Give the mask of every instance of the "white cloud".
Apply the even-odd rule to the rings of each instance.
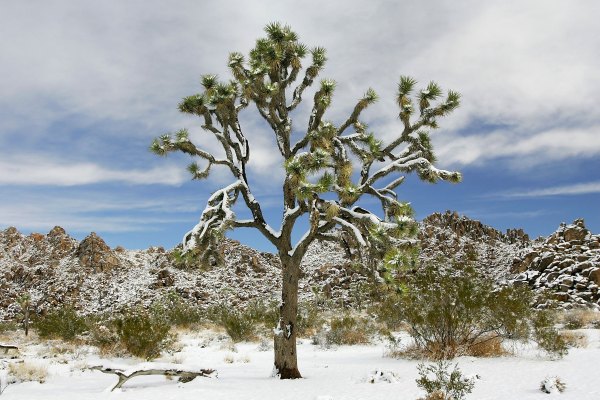
[[[499,194],[503,197],[516,198],[556,196],[581,195],[584,194],[593,194],[600,193],[600,181],[592,182],[550,187],[544,188],[510,192]]]
[[[51,194],[44,192],[33,194],[14,187],[9,193],[0,194],[0,227],[15,226],[20,229],[46,232],[56,225],[61,225],[70,232],[86,232],[96,231],[116,233],[117,232],[134,232],[160,230],[162,225],[193,222],[200,212],[198,200],[187,196],[174,198],[156,197],[151,199],[139,197],[132,193],[112,193],[95,190],[74,191],[70,188],[65,188]]]
[[[121,170],[108,168],[94,163],[70,162],[58,161],[30,154],[18,154],[0,159],[0,184],[7,185],[32,185],[65,186],[85,185],[110,182],[117,182],[140,185],[154,184],[173,185],[179,185],[190,178],[181,166],[166,165],[162,167],[155,167],[144,170]]]
[[[436,138],[436,147],[438,151],[438,155],[443,164],[456,165],[480,165],[498,159],[509,159],[511,168],[523,168],[546,163],[574,158],[588,158],[600,156],[600,126],[578,128],[568,129],[560,128],[527,134],[521,131],[500,130],[485,134],[464,136],[454,135],[443,135]]]

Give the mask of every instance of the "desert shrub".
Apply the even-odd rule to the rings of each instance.
[[[469,265],[428,264],[406,276],[405,287],[399,298],[399,310],[410,327],[409,331],[418,346],[424,349],[432,359],[447,359],[463,354],[468,354],[471,348],[496,337],[527,337],[529,319],[532,311],[529,305],[533,299],[529,289],[509,286],[498,288],[494,286],[494,282]]]
[[[222,326],[234,342],[247,341],[251,340],[255,338],[257,326],[255,321],[251,313],[230,308],[224,305],[220,305],[211,308],[207,313],[209,318],[214,322]]]
[[[256,300],[249,303],[244,312],[248,314],[248,318],[255,323],[263,325],[270,331],[278,325],[279,315],[278,303],[275,301],[268,301]]]
[[[45,338],[60,338],[67,341],[75,339],[76,336],[82,334],[88,329],[84,318],[78,315],[74,308],[70,306],[66,306],[53,311],[36,320],[34,325],[40,337]]]
[[[568,353],[568,347],[567,343],[554,326],[556,317],[551,310],[540,310],[535,313],[533,319],[533,337],[539,347],[554,357],[561,358]]]
[[[1,322],[0,323],[0,333],[11,332],[13,332],[19,329],[19,325],[17,322],[11,321],[3,321]]]
[[[584,309],[577,309],[575,310],[569,310],[564,312],[562,316],[562,321],[565,329],[569,329],[571,330],[584,328],[589,327],[600,327],[600,313],[596,311],[592,310]]]
[[[169,331],[170,327],[167,321],[164,317],[138,307],[138,308],[128,310],[122,317],[115,319],[114,323],[117,335],[121,343],[132,355],[146,359],[152,359],[158,357],[161,351],[166,347],[169,342]]]
[[[381,299],[378,303],[373,306],[370,310],[376,317],[379,322],[386,326],[388,330],[396,331],[402,328],[405,324],[403,312],[399,312],[401,305],[401,293],[397,290],[389,290],[386,296]]]
[[[203,317],[202,312],[199,308],[190,304],[178,294],[174,291],[170,291],[163,296],[151,306],[152,312],[158,314],[162,314],[169,324],[173,326],[180,326],[187,327],[201,322]]]
[[[567,331],[560,331],[560,335],[565,342],[568,348],[583,348],[587,347],[588,342],[587,337],[584,333],[579,332]]]
[[[93,315],[86,318],[86,323],[88,328],[87,343],[90,345],[97,347],[102,355],[121,355],[123,348],[123,346],[117,333],[116,324],[107,317]]]
[[[335,317],[330,320],[330,329],[326,331],[325,338],[329,344],[340,345],[352,345],[369,343],[371,334],[373,333],[372,325],[368,319],[349,315],[345,315],[341,317]]]
[[[548,377],[543,380],[540,384],[540,390],[545,393],[549,394],[554,393],[563,393],[566,389],[566,384],[557,376],[552,377]]]
[[[503,338],[496,336],[491,336],[488,338],[482,338],[467,349],[467,355],[478,357],[497,357],[505,355],[508,353],[504,348],[502,344],[503,342]]]
[[[8,366],[8,383],[31,382],[35,382],[44,383],[46,380],[48,375],[48,371],[46,367],[28,362],[21,363],[10,363]]]
[[[450,363],[443,361],[438,361],[437,363],[428,365],[420,364],[418,366],[419,377],[416,381],[418,387],[425,391],[427,394],[423,400],[463,400],[467,394],[471,393],[475,385],[474,379],[464,377],[456,364],[451,372],[449,371]]]
[[[307,337],[314,335],[317,331],[324,324],[324,319],[320,310],[315,302],[310,302],[306,301],[304,302],[300,302],[298,309],[297,321],[296,321],[298,336]]]

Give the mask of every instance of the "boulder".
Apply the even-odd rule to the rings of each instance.
[[[120,266],[119,259],[102,238],[98,236],[95,232],[93,232],[83,240],[78,246],[76,254],[82,267],[97,272],[106,272]]]

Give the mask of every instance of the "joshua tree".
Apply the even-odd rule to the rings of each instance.
[[[385,144],[374,136],[360,118],[363,111],[378,98],[370,87],[354,106],[348,117],[339,124],[323,119],[337,85],[332,79],[323,79],[314,93],[307,125],[292,124],[292,116],[326,63],[326,51],[320,47],[308,49],[288,26],[272,23],[266,26],[266,38],[258,39],[248,58],[236,52],[230,54],[228,64],[234,78],[224,83],[214,75],[202,75],[203,92],[184,98],[179,105],[180,111],[200,117],[203,129],[217,139],[224,151],[224,157],[219,158],[193,143],[185,129],[156,138],[150,148],[159,156],[178,150],[204,161],[202,167],[195,162],[188,166],[194,180],[207,178],[213,166],[223,166],[231,172],[234,181],[211,195],[198,223],[183,239],[183,253],[195,257],[211,257],[226,230],[243,227],[256,229],[275,246],[281,262],[282,294],[279,323],[275,333],[275,371],[282,379],[299,378],[296,349],[296,319],[298,304],[298,285],[302,259],[310,244],[316,240],[344,241],[347,248],[360,249],[378,255],[383,254],[391,238],[397,238],[396,244],[414,245],[414,239],[405,237],[415,226],[410,205],[398,201],[395,189],[404,181],[404,174],[414,172],[422,179],[431,182],[441,180],[460,181],[460,173],[436,169],[428,131],[437,127],[437,119],[458,108],[460,95],[450,90],[444,98],[439,86],[433,82],[414,94],[416,80],[401,76],[397,94],[401,126],[393,141]],[[238,117],[252,105],[273,132],[285,171],[282,187],[283,216],[279,228],[275,229],[266,222],[261,206],[254,196],[246,167],[250,161],[251,145]],[[381,203],[382,211],[379,216],[358,206],[360,200],[370,195]],[[309,220],[308,229],[296,243],[292,243],[292,229],[303,215]],[[239,203],[248,208],[251,219],[238,219],[232,208]],[[303,69],[303,61],[310,54],[310,65]]]
[[[21,309],[22,316],[23,316],[22,320],[25,333],[25,336],[28,336],[29,328],[29,321],[30,303],[31,299],[30,294],[26,293],[17,298],[17,302]]]

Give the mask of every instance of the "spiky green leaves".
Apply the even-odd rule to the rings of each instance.
[[[150,151],[160,156],[165,156],[172,151],[176,149],[171,139],[171,135],[165,134],[158,138],[154,139],[150,147]]]
[[[439,116],[445,116],[455,109],[460,105],[460,94],[452,90],[448,91],[447,98],[436,106],[432,106],[432,102],[442,96],[442,90],[438,84],[432,81],[423,89],[418,93],[417,97],[420,113],[422,120],[422,125],[428,126],[434,129],[438,127],[437,122],[435,118]],[[397,102],[400,109],[399,117],[404,122],[405,126],[410,126],[410,117],[414,111],[413,103],[411,96],[417,82],[415,79],[405,76],[401,76],[398,86]]]
[[[199,165],[195,162],[192,162],[187,168],[188,172],[192,175],[192,179],[197,180],[205,179],[209,176],[212,163],[209,162],[209,163],[205,169],[201,169]]]
[[[318,148],[311,152],[302,153],[286,161],[285,166],[289,182],[295,190],[298,197],[302,199],[310,198],[313,194],[320,193],[324,193],[330,191],[335,182],[335,176],[326,170],[332,166],[332,159],[330,154],[325,150]],[[315,183],[309,181],[309,177],[322,172],[322,174]]]
[[[205,103],[205,99],[203,95],[199,94],[197,94],[190,96],[186,97],[179,103],[178,107],[181,112],[198,115],[202,115],[206,110]]]

